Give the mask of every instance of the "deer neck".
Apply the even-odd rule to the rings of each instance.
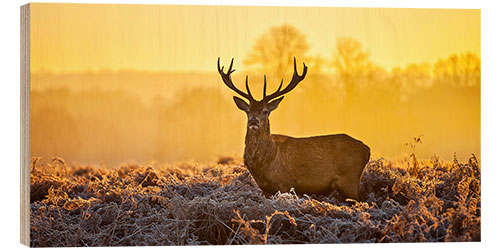
[[[245,152],[244,156],[245,164],[249,169],[249,170],[253,171],[264,168],[266,166],[273,160],[276,154],[276,147],[271,137],[269,125],[261,130],[253,131],[247,130],[245,141]]]

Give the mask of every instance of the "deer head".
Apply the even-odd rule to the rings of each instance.
[[[258,101],[253,97],[248,85],[248,74],[246,77],[246,93],[236,88],[231,79],[231,74],[235,71],[232,67],[234,58],[232,59],[227,73],[224,73],[224,66],[220,68],[220,57],[217,63],[219,72],[225,85],[247,100],[248,102],[236,96],[233,97],[234,101],[239,109],[243,111],[247,114],[247,128],[249,132],[264,132],[269,133],[269,116],[272,111],[276,109],[284,97],[283,95],[291,91],[305,78],[307,71],[307,66],[303,62],[303,71],[302,75],[298,75],[296,63],[296,59],[294,57],[294,74],[289,84],[282,90],[283,82],[283,78],[277,90],[273,93],[269,95],[266,94],[267,83],[265,74],[264,77],[263,100]]]

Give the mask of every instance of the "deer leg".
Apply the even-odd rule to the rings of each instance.
[[[338,189],[338,185],[336,184],[336,180],[334,180],[333,182],[332,180],[331,189],[332,193],[334,190],[340,191]]]
[[[335,180],[331,182],[331,186],[330,193],[329,195],[333,195],[336,199],[345,200],[345,194],[342,192],[341,187],[337,182],[339,181]]]
[[[345,197],[357,200],[359,200],[358,187],[359,189],[359,181],[346,180],[344,181],[339,181],[338,185],[339,187],[338,191]]]
[[[262,189],[262,194],[267,198],[271,197],[273,194],[270,193],[263,190]]]

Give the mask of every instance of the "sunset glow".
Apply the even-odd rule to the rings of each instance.
[[[235,94],[224,85],[216,69],[217,57],[226,68],[233,57],[236,71],[233,76],[236,85],[242,89],[248,73],[250,87],[259,98],[263,85],[263,75],[267,74],[268,90],[276,89],[282,77],[287,84],[293,72],[293,57],[309,66],[309,71],[304,81],[285,97],[279,108],[270,115],[271,132],[298,137],[346,133],[370,146],[373,157],[404,157],[414,153],[425,160],[437,155],[446,159],[467,159],[473,153],[480,158],[480,103],[481,77],[480,10],[440,9],[394,9],[372,8],[203,6],[77,4],[49,4],[33,3],[31,7],[31,154],[48,159],[53,156],[60,156],[70,161],[118,164],[129,160],[170,162],[187,160],[210,161],[221,155],[242,155],[246,130],[246,115],[235,106],[232,98]],[[409,146],[418,136],[422,136],[423,145]]]
[[[480,10],[410,9],[304,7],[264,7],[208,6],[142,5],[69,4],[41,4],[33,3],[31,11],[31,38],[31,72],[49,72],[56,73],[130,69],[152,71],[198,71],[213,72],[215,58],[243,58],[247,56],[257,38],[270,27],[286,23],[295,26],[304,33],[311,48],[310,55],[321,55],[328,58],[332,56],[337,38],[347,36],[358,40],[370,53],[374,61],[388,70],[411,63],[433,62],[452,53],[470,52],[480,55]]]

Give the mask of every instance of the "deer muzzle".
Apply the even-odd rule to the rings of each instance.
[[[252,130],[255,130],[259,128],[259,123],[258,119],[254,118],[250,118],[252,119],[249,119],[248,124],[248,128]]]

